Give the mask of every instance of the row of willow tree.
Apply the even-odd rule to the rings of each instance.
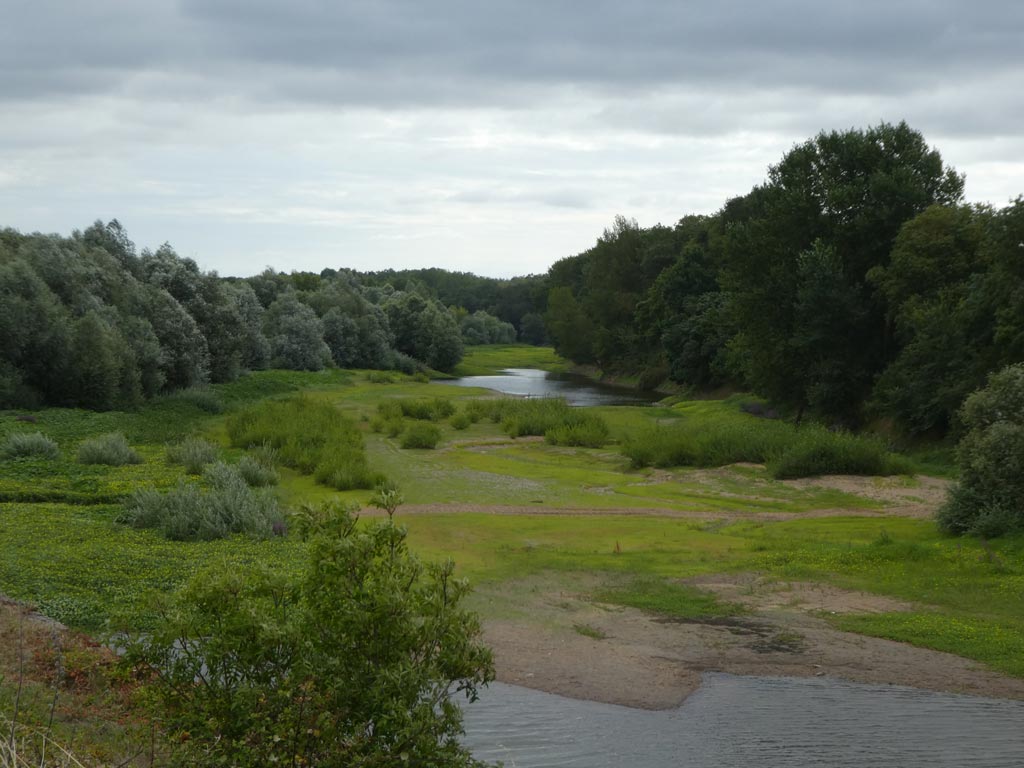
[[[0,230],[0,407],[58,405],[103,409],[131,407],[148,398],[174,390],[233,380],[244,372],[272,367],[314,371],[332,365],[344,368],[396,369],[411,373],[429,368],[448,372],[461,360],[465,344],[504,343],[516,340],[516,326],[487,312],[479,300],[455,307],[437,300],[438,290],[411,273],[360,274],[328,269],[319,274],[264,272],[248,279],[223,278],[176,254],[169,245],[139,254],[116,219],[64,237]],[[486,281],[496,289],[487,306],[505,310],[510,319],[523,324],[514,296],[523,293],[522,281]],[[481,279],[462,274],[457,284],[474,284]]]
[[[620,216],[589,251],[557,262],[550,270],[546,330],[559,352],[578,363],[592,363],[607,371],[642,371],[648,384],[667,379],[705,389],[727,385],[753,390],[799,416],[807,409],[838,423],[854,425],[872,419],[891,419],[912,435],[947,431],[964,397],[984,383],[988,373],[1024,359],[1024,198],[1001,209],[963,203],[964,181],[916,131],[903,124],[821,134],[793,148],[768,173],[766,181],[743,196],[731,199],[714,215],[684,217],[673,227],[642,228]]]

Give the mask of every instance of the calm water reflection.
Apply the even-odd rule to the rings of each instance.
[[[784,767],[863,768],[867,767],[934,768],[973,766],[1019,768],[1024,764],[1024,702],[944,694],[903,687],[852,684],[823,678],[805,679],[742,677],[714,673],[705,675],[704,686],[678,710],[651,712],[564,698],[514,686],[493,684],[479,702],[466,708],[467,743],[481,760],[503,761],[508,768],[539,768],[543,766],[658,768]]]
[[[605,385],[579,375],[563,373],[553,373],[540,370],[512,368],[504,370],[500,375],[464,377],[444,383],[458,386],[487,388],[510,395],[536,397],[564,397],[570,405],[579,406],[608,405],[646,405],[661,399],[662,395],[637,391],[632,389]]]

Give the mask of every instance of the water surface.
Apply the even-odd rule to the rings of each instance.
[[[572,406],[618,405],[647,405],[664,397],[659,394],[603,384],[578,374],[554,373],[535,369],[511,368],[503,370],[499,375],[461,377],[444,383],[458,386],[487,388],[509,395],[532,397],[562,397]]]
[[[726,768],[733,766],[747,768],[860,768],[886,766],[896,768],[957,768],[972,766],[991,768],[1020,768],[1024,763],[1024,702],[939,693],[904,687],[855,684],[824,678],[803,679],[735,676],[709,672],[700,690],[676,710],[653,712],[565,698],[515,686],[493,684],[477,703],[466,707],[467,744],[478,758],[504,762],[507,768],[573,767],[588,768]]]

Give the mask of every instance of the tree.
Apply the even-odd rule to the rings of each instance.
[[[960,469],[960,480],[952,489],[938,516],[940,527],[953,534],[974,533],[985,536],[994,536],[1024,529],[1024,362],[1007,367],[990,377],[987,385],[966,399],[959,414],[966,430],[957,448],[957,458]]]
[[[273,367],[297,370],[321,370],[331,361],[331,353],[323,338],[324,333],[323,324],[312,309],[299,301],[294,292],[281,295],[268,309],[265,320],[266,333],[271,345]]]
[[[152,673],[152,691],[171,736],[183,744],[185,761],[195,765],[419,766],[443,768],[481,765],[456,741],[461,732],[460,698],[474,700],[480,687],[494,678],[491,654],[480,642],[480,621],[461,605],[469,586],[454,576],[453,563],[424,565],[407,550],[406,531],[390,519],[359,527],[350,509],[336,505],[300,511],[300,530],[310,543],[304,576],[295,579],[257,567],[244,573],[232,566],[193,579],[180,593],[157,603],[157,626],[131,643],[127,659]]]

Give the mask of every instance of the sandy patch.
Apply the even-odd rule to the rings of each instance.
[[[798,582],[757,584],[749,594],[742,577],[706,577],[700,586],[750,606],[751,612],[745,616],[702,620],[673,620],[649,615],[634,609],[590,603],[566,592],[537,593],[535,583],[520,593],[520,615],[485,621],[485,638],[494,650],[498,676],[503,681],[572,697],[650,709],[674,708],[699,687],[702,671],[778,676],[829,676],[857,682],[903,685],[941,691],[1024,699],[1024,680],[998,674],[971,660],[887,640],[847,633],[832,628],[819,612],[899,611],[911,606],[888,598]],[[523,585],[508,584],[502,589],[521,590]]]
[[[940,478],[919,475],[909,478],[903,476],[881,477],[830,475],[781,482],[800,489],[813,488],[826,488],[856,495],[888,504],[885,514],[918,517],[930,517],[944,501],[951,481]]]

